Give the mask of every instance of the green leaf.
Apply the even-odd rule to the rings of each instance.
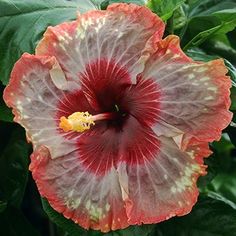
[[[186,50],[189,48],[198,46],[207,40],[218,34],[224,34],[228,32],[233,30],[236,26],[236,21],[232,20],[230,20],[230,17],[223,20],[223,17],[222,19],[216,15],[211,15],[213,16],[194,17],[196,18],[191,19],[188,25],[188,28],[186,32],[192,39],[184,46],[184,50]]]
[[[214,142],[211,145],[211,149],[213,150],[213,154],[208,158],[204,159],[204,163],[208,166],[207,171],[207,175],[205,176],[200,177],[198,181],[198,186],[200,190],[204,192],[207,188],[208,189],[209,185],[211,182],[218,174],[223,173],[229,173],[233,164],[233,160],[231,156],[231,154],[234,148],[234,146],[231,142],[230,138],[229,137],[226,133],[223,133],[221,138],[220,141]]]
[[[40,235],[33,227],[26,218],[21,211],[16,208],[9,207],[4,212],[0,213],[0,235],[5,236],[40,236]]]
[[[231,47],[235,50],[236,50],[236,39],[235,41],[236,35],[236,29],[234,29],[234,30],[230,32],[227,34],[229,42],[230,42]]]
[[[211,190],[207,193],[216,193],[217,195],[222,197],[228,200],[234,204],[235,209],[236,211],[236,173],[221,173],[216,176],[208,187],[208,190]]]
[[[225,1],[219,0],[195,0],[194,2],[192,1],[188,1],[189,5],[189,15],[190,17],[197,16],[206,16],[210,15],[215,12],[227,9],[234,9],[235,7],[235,1],[233,0],[223,0]]]
[[[81,10],[82,8],[82,12],[85,12],[94,8],[94,7],[98,9],[100,9],[101,4],[102,4],[106,1],[108,0],[87,0],[83,1],[79,0],[71,0],[71,1],[76,3]]]
[[[71,220],[67,219],[61,214],[57,212],[51,207],[47,201],[47,200],[42,198],[42,203],[44,211],[46,212],[52,222],[53,222],[61,228],[66,232],[68,232],[70,236],[103,236],[101,235],[108,236],[136,236],[138,235],[143,236],[147,236],[152,232],[155,227],[155,225],[132,226],[131,226],[125,229],[121,230],[114,231],[104,234],[99,231],[91,230],[85,230]]]
[[[234,146],[231,142],[231,141],[228,134],[227,133],[223,133],[221,138],[220,141],[216,141],[211,144],[212,149],[213,149],[215,157],[214,156],[214,160],[218,162],[218,173],[227,173],[229,174],[231,170],[232,172],[232,168],[234,165],[233,160],[234,160],[231,155],[231,153],[235,147]]]
[[[235,121],[233,121],[230,126],[228,126],[226,130],[229,136],[232,143],[236,148],[236,125]],[[234,112],[234,117],[236,117],[236,115]],[[236,118],[232,119],[235,120],[235,119]]]
[[[236,70],[235,66],[231,64],[228,60],[225,60],[225,64],[227,67],[229,71],[229,74],[233,82],[233,85],[236,86]]]
[[[4,211],[6,209],[7,205],[7,203],[2,201],[0,201],[0,213]]]
[[[225,201],[217,199],[217,200],[210,197],[202,196],[194,207],[191,213],[183,217],[176,217],[170,220],[163,223],[157,225],[156,232],[152,235],[159,236],[214,236],[236,236],[236,210],[232,208],[232,206],[228,204],[228,201]]]
[[[227,66],[228,70],[228,74],[230,77],[232,81],[231,94],[231,105],[230,109],[233,111],[236,111],[236,68],[227,60],[225,60],[225,65]]]
[[[218,58],[217,56],[209,55],[204,52],[204,51],[199,48],[193,48],[189,49],[187,52],[186,50],[186,54],[194,60],[197,61],[201,61],[205,62],[213,60]]]
[[[176,30],[180,29],[185,26],[186,23],[188,19],[187,13],[188,7],[186,4],[182,4],[181,6],[174,11],[173,18],[174,30]]]
[[[235,29],[236,25],[236,3],[230,2],[226,4],[225,8],[219,8],[218,4],[214,3],[208,0],[209,1],[203,1],[206,5],[197,3],[197,7],[190,8],[189,13],[189,19],[186,27],[184,30],[184,37],[182,43],[185,51],[189,48],[198,46],[207,40],[211,39],[217,35],[221,35],[229,32]],[[207,6],[207,2],[209,4],[211,3],[213,7],[206,8],[202,11],[198,12],[199,8],[202,9],[198,6]]]
[[[233,48],[230,41],[229,42],[229,38],[227,34],[220,34],[222,35],[217,35],[210,39],[205,42],[201,47],[207,52],[213,54],[219,55],[219,56],[231,61],[234,65],[236,62],[236,49]]]
[[[140,226],[131,226],[125,229],[121,230],[114,231],[107,234],[104,235],[106,236],[138,236],[136,235],[143,236],[147,236],[151,235],[151,231],[152,233],[156,225],[144,225]]]
[[[224,132],[220,141],[212,143],[212,147],[214,151],[213,157],[209,158],[213,161],[209,166],[215,170],[216,174],[211,182],[206,185],[201,185],[200,190],[203,193],[212,198],[226,202],[233,207],[236,211],[236,160],[234,156],[232,156],[233,152],[235,149],[234,145],[231,142],[228,135]]]
[[[209,192],[205,193],[205,195],[213,199],[221,201],[232,207],[235,211],[236,210],[236,206],[235,202],[232,201],[228,199],[222,195],[216,192],[211,191],[207,191]]]
[[[88,10],[97,8],[93,1],[86,0],[75,2],[63,0],[40,0],[36,1],[26,0],[1,0],[0,3],[0,65],[0,80],[6,85],[9,79],[10,73],[14,64],[24,52],[33,53],[36,46],[48,26],[53,26],[63,22],[72,20],[76,18],[77,11],[84,12]]]
[[[109,4],[116,3],[121,3],[119,2],[128,3],[133,3],[139,5],[145,5],[147,1],[148,0],[109,0]]]
[[[1,81],[0,84],[0,120],[3,121],[8,122],[12,122],[13,120],[13,115],[10,108],[8,108],[3,100],[3,96],[2,98],[4,88],[1,84]]]
[[[7,107],[2,98],[2,95],[0,98],[0,119],[1,121],[12,122],[13,120],[13,115],[10,108]]]
[[[11,205],[18,207],[20,206],[24,193],[28,177],[28,167],[29,159],[28,155],[29,149],[29,145],[25,139],[24,130],[20,128],[13,126],[14,131],[11,133],[11,137],[6,146],[0,155],[0,199],[6,202]],[[10,130],[7,131],[10,132]]]
[[[184,0],[167,0],[169,1],[163,0],[149,0],[147,4],[148,7],[165,21],[169,19],[173,14],[173,12],[183,4]]]
[[[62,228],[64,231],[68,232],[70,236],[79,236],[77,235],[83,236],[87,235],[87,231],[80,227],[72,221],[63,217],[63,215],[57,212],[51,207],[47,201],[47,200],[42,198],[42,205],[44,210],[48,216],[51,221],[55,223],[58,227]]]

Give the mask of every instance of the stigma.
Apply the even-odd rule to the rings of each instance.
[[[83,132],[90,129],[91,127],[95,125],[95,121],[104,120],[114,119],[114,113],[103,113],[95,115],[91,115],[90,113],[86,111],[87,112],[76,112],[67,117],[63,116],[60,119],[59,127],[65,132],[73,131],[78,132]]]

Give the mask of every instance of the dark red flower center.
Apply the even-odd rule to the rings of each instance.
[[[110,112],[115,114],[114,119],[107,120],[108,127],[114,126],[118,129],[121,129],[126,119],[129,114],[129,110],[125,106],[123,99],[125,91],[131,84],[131,80],[129,74],[126,69],[119,66],[113,61],[108,62],[110,61],[103,59],[95,62],[88,65],[84,73],[81,74],[82,89],[85,95],[91,106],[95,111],[97,113],[101,113]]]
[[[146,159],[153,158],[155,154],[159,149],[159,142],[156,136],[150,127],[158,119],[159,101],[160,93],[156,84],[152,79],[143,79],[139,75],[136,84],[132,84],[130,76],[127,69],[118,65],[113,61],[103,59],[92,63],[87,66],[85,71],[79,75],[82,86],[81,90],[67,95],[65,99],[58,105],[60,111],[57,113],[57,119],[63,116],[67,117],[76,112],[87,112],[94,116],[101,114],[107,114],[107,118],[102,119],[95,121],[95,125],[92,125],[90,129],[79,135],[77,132],[69,132],[66,137],[70,139],[78,137],[78,149],[80,153],[80,158],[87,168],[100,174],[105,172],[119,161],[123,161],[135,164],[141,163]]]

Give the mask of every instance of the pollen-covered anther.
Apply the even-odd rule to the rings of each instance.
[[[92,115],[87,112],[76,112],[66,118],[67,117],[63,116],[61,117],[59,127],[65,131],[66,132],[70,131],[83,132],[90,129],[91,125],[95,125],[94,120]]]
[[[104,120],[114,119],[115,115],[116,114],[107,112],[108,113],[104,113],[93,115],[86,111],[87,112],[76,112],[66,118],[65,116],[62,116],[60,119],[59,127],[65,131],[66,132],[70,131],[83,132],[90,129],[92,125],[95,125],[95,121]]]

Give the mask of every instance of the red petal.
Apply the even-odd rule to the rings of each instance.
[[[171,130],[171,126],[183,134],[184,139],[182,145],[186,147],[187,143],[211,142],[220,138],[221,132],[231,121],[232,115],[229,111],[230,102],[229,91],[231,84],[230,79],[226,76],[227,70],[222,60],[216,60],[208,63],[194,62],[181,51],[179,44],[179,40],[177,36],[170,36],[165,39],[156,43],[156,52],[148,60],[143,74],[143,78],[155,80],[159,89],[160,96],[159,101],[159,116],[161,121],[156,123],[155,131],[160,135],[170,136]],[[165,128],[162,127],[158,130],[158,126],[162,126],[163,121],[169,126]]]
[[[124,204],[121,197],[121,190],[119,185],[119,181],[116,170],[112,169],[104,176],[97,176],[88,172],[81,164],[78,160],[78,153],[75,152],[52,160],[49,151],[46,147],[41,147],[32,154],[31,159],[30,169],[35,180],[40,193],[44,197],[46,197],[52,207],[57,211],[63,214],[67,218],[71,219],[86,229],[90,228],[107,232],[111,230],[121,229],[128,226],[127,217],[125,213]]]
[[[160,94],[158,84],[154,81],[156,80],[148,79],[143,79],[139,76],[137,79],[137,83],[126,87],[127,88],[123,89],[122,97],[120,101],[121,107],[122,110],[127,111],[138,120],[143,124],[150,126],[157,122],[158,122],[159,118],[160,110]]]
[[[181,151],[171,138],[159,137],[160,141],[160,150],[159,154],[153,153],[156,157],[154,159],[147,161],[141,165],[126,165],[125,163],[121,163],[118,167],[118,171],[120,178],[120,182],[123,192],[123,197],[126,204],[126,210],[129,224],[144,224],[157,223],[169,219],[170,217],[184,215],[190,212],[198,197],[198,190],[196,184],[198,177],[205,174],[205,167],[202,163],[202,157],[210,154],[209,149],[206,149],[202,154],[200,150],[198,153],[193,151],[196,147],[190,149],[185,152]],[[199,161],[194,160],[199,157]]]
[[[22,125],[26,130],[27,136],[34,146],[34,148],[40,147],[42,144],[48,146],[53,157],[71,152],[75,147],[72,142],[64,139],[62,135],[59,135],[57,128],[58,122],[55,117],[58,111],[57,106],[60,100],[65,98],[64,90],[59,90],[54,83],[50,75],[50,72],[58,62],[53,57],[35,56],[28,54],[24,54],[21,58],[15,65],[12,72],[10,81],[4,92],[4,99],[7,105],[13,108],[13,112],[15,116],[14,120]]]
[[[66,72],[67,77],[72,79],[78,82],[78,74],[85,71],[86,66],[90,63],[104,58],[128,69],[133,81],[135,81],[136,75],[142,71],[147,57],[141,53],[151,36],[157,39],[161,39],[164,29],[164,24],[159,17],[152,13],[148,8],[131,4],[124,4],[122,3],[110,5],[106,11],[102,11],[94,10],[78,16],[77,22],[66,23],[53,27],[49,27],[36,50],[36,54],[41,55],[52,55],[56,57],[60,64]]]

